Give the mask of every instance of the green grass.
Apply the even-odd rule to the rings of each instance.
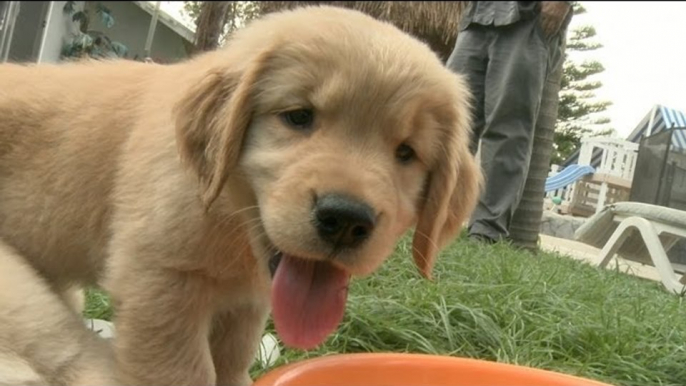
[[[90,318],[107,320],[111,320],[113,315],[113,311],[110,305],[109,298],[105,292],[95,289],[88,289],[86,292],[86,299],[84,311],[85,317]]]
[[[282,356],[275,366],[309,358],[336,353],[371,352],[405,352],[439,354],[475,358],[541,368],[599,380],[616,385],[686,385],[686,308],[681,297],[666,293],[659,284],[609,270],[601,270],[571,259],[548,253],[531,254],[505,245],[485,246],[459,240],[444,251],[436,266],[434,282],[421,279],[411,261],[409,239],[405,238],[398,246],[396,252],[375,275],[352,282],[346,315],[338,330],[318,349],[306,352],[282,348]],[[103,294],[94,292],[89,295],[88,315],[111,315]],[[255,378],[267,371],[256,364],[251,371]],[[273,333],[273,326],[269,323],[268,330]]]

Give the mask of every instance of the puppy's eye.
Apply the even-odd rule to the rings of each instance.
[[[401,144],[396,150],[395,154],[398,161],[404,164],[408,163],[414,159],[415,157],[415,152],[414,152],[413,148],[406,144]]]
[[[312,127],[314,119],[314,114],[313,110],[309,109],[299,109],[280,113],[281,117],[284,122],[292,128],[301,130],[304,129],[309,129]]]

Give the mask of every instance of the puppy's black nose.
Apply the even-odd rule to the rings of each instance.
[[[365,203],[343,194],[329,193],[318,198],[314,208],[314,223],[319,235],[322,239],[339,247],[354,247],[370,236],[375,224],[375,217],[373,209]]]

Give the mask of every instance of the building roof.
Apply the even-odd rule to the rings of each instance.
[[[670,129],[686,127],[686,113],[658,104],[652,107],[632,132],[625,140],[635,143],[640,143],[642,138],[656,134]],[[686,131],[682,130],[677,130],[671,138],[673,147],[682,149],[686,149]],[[565,167],[577,163],[579,158],[579,149],[572,154],[561,165]],[[592,166],[596,167],[600,164],[602,151],[597,148],[593,153],[592,162]]]
[[[627,140],[634,142],[640,142],[641,138],[645,136],[649,136],[663,131],[667,129],[686,127],[686,114],[680,111],[661,105],[656,105],[643,119],[629,136]],[[683,148],[686,147],[686,139],[685,134],[680,131],[673,138],[673,145]]]

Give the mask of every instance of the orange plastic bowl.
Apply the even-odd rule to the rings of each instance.
[[[487,361],[463,358],[418,354],[405,354],[374,353],[370,354],[340,354],[302,361],[278,368],[266,374],[255,382],[253,386],[482,386],[584,386],[611,386],[600,382],[544,370]]]

